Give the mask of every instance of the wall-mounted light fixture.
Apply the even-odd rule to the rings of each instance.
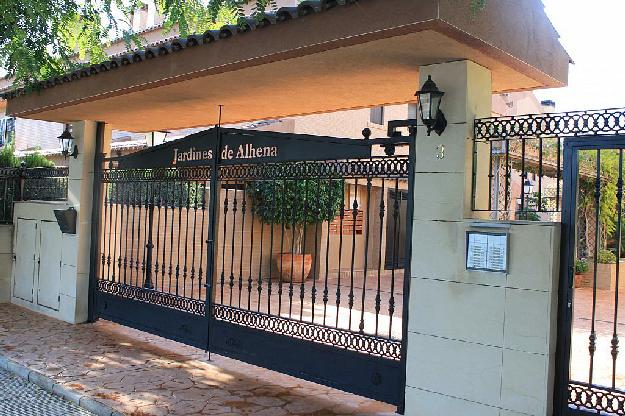
[[[74,207],[70,207],[66,209],[59,209],[53,210],[54,214],[56,218],[62,233],[71,234],[76,234],[77,212]]]
[[[67,125],[62,134],[57,138],[61,141],[62,153],[66,160],[68,156],[72,156],[73,158],[77,158],[78,154],[78,149],[74,138],[71,134]],[[71,153],[69,152],[71,148]]]
[[[445,93],[439,90],[437,86],[429,75],[427,80],[423,85],[421,89],[414,95],[418,97],[418,104],[420,116],[423,123],[427,128],[429,136],[433,130],[440,136],[447,126],[447,121],[443,113],[440,109],[441,100]]]

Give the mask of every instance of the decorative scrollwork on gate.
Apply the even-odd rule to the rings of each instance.
[[[401,341],[367,335],[306,322],[298,321],[277,316],[260,313],[217,304],[212,307],[214,318],[220,320],[252,328],[329,345],[397,360],[401,359]]]
[[[223,180],[238,179],[263,180],[298,179],[317,179],[371,177],[382,178],[407,178],[409,173],[409,162],[408,157],[391,157],[340,161],[336,160],[315,162],[297,162],[243,165],[224,165],[219,167],[219,178]]]
[[[199,167],[171,168],[135,169],[103,169],[100,175],[100,180],[105,183],[126,182],[170,181],[204,181],[210,179],[211,171],[211,166],[201,166]]]
[[[603,388],[593,385],[593,386],[583,383],[571,382],[568,387],[569,397],[569,405],[582,409],[592,410],[598,414],[604,414],[625,415],[625,392]]]
[[[519,116],[487,118],[476,120],[474,132],[476,140],[484,141],[517,138],[559,137],[593,135],[615,135],[625,133],[625,109],[608,109],[604,110],[581,111],[558,113],[536,114]]]
[[[171,294],[124,284],[105,280],[98,280],[98,290],[102,292],[128,299],[132,299],[191,313],[197,315],[205,315],[205,305],[204,301],[182,297]]]

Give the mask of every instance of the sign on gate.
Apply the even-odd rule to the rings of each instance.
[[[245,131],[221,128],[222,145],[219,152],[220,164],[250,164],[296,161],[307,161],[337,159],[354,159],[371,157],[370,146],[364,146],[356,140],[350,139],[289,134],[288,137],[271,132]],[[213,128],[187,137],[183,140],[176,140],[121,159],[118,164],[119,169],[144,168],[190,167],[210,164],[217,153],[215,148],[217,141],[218,129]]]

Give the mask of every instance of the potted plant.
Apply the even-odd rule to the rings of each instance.
[[[599,250],[597,257],[597,269],[596,273],[597,277],[597,289],[612,290],[615,285],[615,281],[617,261],[616,256],[612,251],[606,250]]]
[[[253,184],[249,192],[255,214],[261,222],[271,225],[284,225],[286,239],[289,235],[292,240],[281,245],[286,251],[272,255],[274,268],[283,281],[303,282],[309,275],[311,270],[313,259],[311,253],[304,253],[305,247],[305,230],[315,229],[315,224],[327,221],[332,221],[338,214],[343,202],[344,182],[340,180],[317,179],[286,180],[258,181]]]
[[[584,274],[588,272],[589,268],[588,263],[586,259],[577,259],[575,265],[574,288],[578,288],[583,286]]]

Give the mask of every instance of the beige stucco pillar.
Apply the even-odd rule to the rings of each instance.
[[[0,303],[5,303],[10,302],[11,294],[11,278],[13,262],[12,260],[13,252],[13,246],[12,248],[14,227],[10,224],[0,224],[0,265],[3,265],[0,268]]]
[[[406,415],[459,414],[466,416],[550,415],[556,328],[555,324],[559,242],[559,229],[556,224],[542,223],[485,221],[471,210],[473,151],[472,131],[474,118],[491,116],[491,75],[488,69],[466,60],[420,67],[421,85],[430,74],[441,90],[446,92],[441,106],[450,124],[441,137],[434,133],[428,137],[424,128],[419,128],[417,142],[410,302],[408,326]],[[508,274],[466,271],[466,231],[473,230],[494,231],[507,232],[509,240]],[[477,198],[487,197],[488,147],[477,147]]]
[[[77,158],[68,158],[69,173],[68,184],[68,204],[77,210],[77,226],[76,235],[62,234],[63,251],[59,317],[67,322],[78,323],[87,321],[91,237],[91,226],[92,204],[94,177],[94,161],[96,150],[96,122],[90,121],[80,121],[72,123],[72,134],[78,147],[79,153]],[[110,128],[105,128],[104,137],[104,149],[110,148],[111,132]]]

